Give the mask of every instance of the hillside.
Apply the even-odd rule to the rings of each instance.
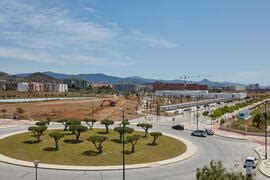
[[[45,74],[38,72],[36,73],[34,73],[28,76],[22,78],[21,81],[29,82],[33,82],[48,83],[62,83],[62,80],[54,78]]]

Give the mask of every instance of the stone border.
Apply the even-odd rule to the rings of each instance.
[[[183,161],[188,159],[192,157],[198,152],[198,148],[194,144],[187,140],[176,136],[164,133],[162,133],[166,136],[168,136],[176,139],[182,142],[186,145],[187,149],[185,153],[181,155],[174,158],[169,159],[161,161],[155,162],[146,163],[142,164],[126,165],[126,169],[133,169],[148,168],[161,166],[175,163]],[[122,165],[112,166],[79,166],[63,165],[59,165],[40,163],[38,168],[45,169],[59,170],[80,171],[99,171],[122,170]],[[26,167],[33,167],[33,163],[32,162],[20,160],[8,157],[2,154],[0,154],[0,162],[15,165]],[[7,134],[0,136],[0,140],[10,136],[26,132],[29,132],[27,131],[21,131],[13,133]]]

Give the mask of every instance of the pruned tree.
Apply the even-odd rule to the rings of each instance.
[[[150,135],[151,136],[153,137],[152,145],[156,145],[156,142],[159,137],[163,135],[162,134],[161,132],[151,132]]]
[[[25,112],[22,108],[18,107],[17,106],[16,111],[18,114],[18,119],[20,119],[22,114]]]
[[[92,119],[86,119],[84,120],[89,127],[90,130],[92,130],[95,122],[97,122],[97,120],[95,119],[90,118]]]
[[[103,120],[101,120],[101,124],[105,125],[106,131],[106,133],[109,133],[109,126],[114,124],[114,121],[113,120],[105,119]]]
[[[134,130],[135,129],[124,126],[117,126],[119,127],[115,127],[114,130],[115,131],[119,133],[119,138],[121,143],[123,143],[123,139],[122,136],[123,138],[123,133],[128,133],[129,134],[134,132]]]
[[[76,137],[76,141],[78,142],[81,140],[79,139],[82,132],[86,132],[88,129],[88,128],[82,125],[70,125],[69,127],[69,131],[70,131],[74,132]]]
[[[80,121],[76,120],[61,119],[56,122],[60,123],[64,125],[64,131],[67,131],[70,125],[79,125],[82,123]]]
[[[104,136],[99,136],[93,135],[95,136],[91,136],[86,139],[93,144],[97,150],[100,155],[103,151],[102,143],[106,141],[107,139],[108,141],[108,138]]]
[[[35,125],[40,126],[46,126],[47,124],[47,122],[43,121],[39,121],[35,123]]]
[[[221,161],[215,162],[216,161],[211,161],[210,164],[210,166],[206,166],[201,169],[199,168],[197,168],[196,177],[197,180],[245,180],[246,178],[241,171],[237,170],[238,171],[228,170],[223,166],[223,165]]]
[[[255,123],[257,128],[260,128],[262,123],[263,123],[263,120],[264,118],[262,113],[258,113],[258,115],[257,113],[253,119],[253,123]]]
[[[136,125],[138,126],[136,127],[140,127],[143,128],[145,132],[144,137],[147,137],[148,131],[149,129],[153,127],[151,124],[147,123],[140,123]]]
[[[40,137],[43,135],[43,131],[44,133],[47,129],[47,127],[45,126],[32,126],[27,129],[32,132],[34,136],[35,137],[36,137],[38,141],[40,141]]]
[[[66,135],[57,131],[54,132],[50,133],[49,136],[53,138],[55,142],[55,149],[58,150],[59,150],[59,145],[58,144],[59,140],[65,136]]]
[[[137,143],[140,138],[138,135],[134,135],[132,136],[127,136],[126,141],[127,139],[127,142],[131,144],[132,148],[131,149],[131,153],[134,153],[135,151],[135,147]]]

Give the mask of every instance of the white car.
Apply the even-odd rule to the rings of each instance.
[[[255,169],[257,165],[257,158],[253,157],[247,157],[244,164],[244,168],[249,167],[253,167],[251,168]]]

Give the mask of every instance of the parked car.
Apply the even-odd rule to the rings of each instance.
[[[196,130],[192,132],[191,135],[194,136],[203,137],[207,137],[207,133],[203,130]]]
[[[206,134],[209,135],[214,135],[214,131],[210,129],[205,129]]]
[[[258,158],[252,157],[247,157],[244,163],[244,168],[248,167],[252,167],[254,170],[257,166],[257,162],[258,164],[257,159]]]
[[[178,130],[184,130],[184,125],[175,125],[171,127],[173,128],[171,129]]]

